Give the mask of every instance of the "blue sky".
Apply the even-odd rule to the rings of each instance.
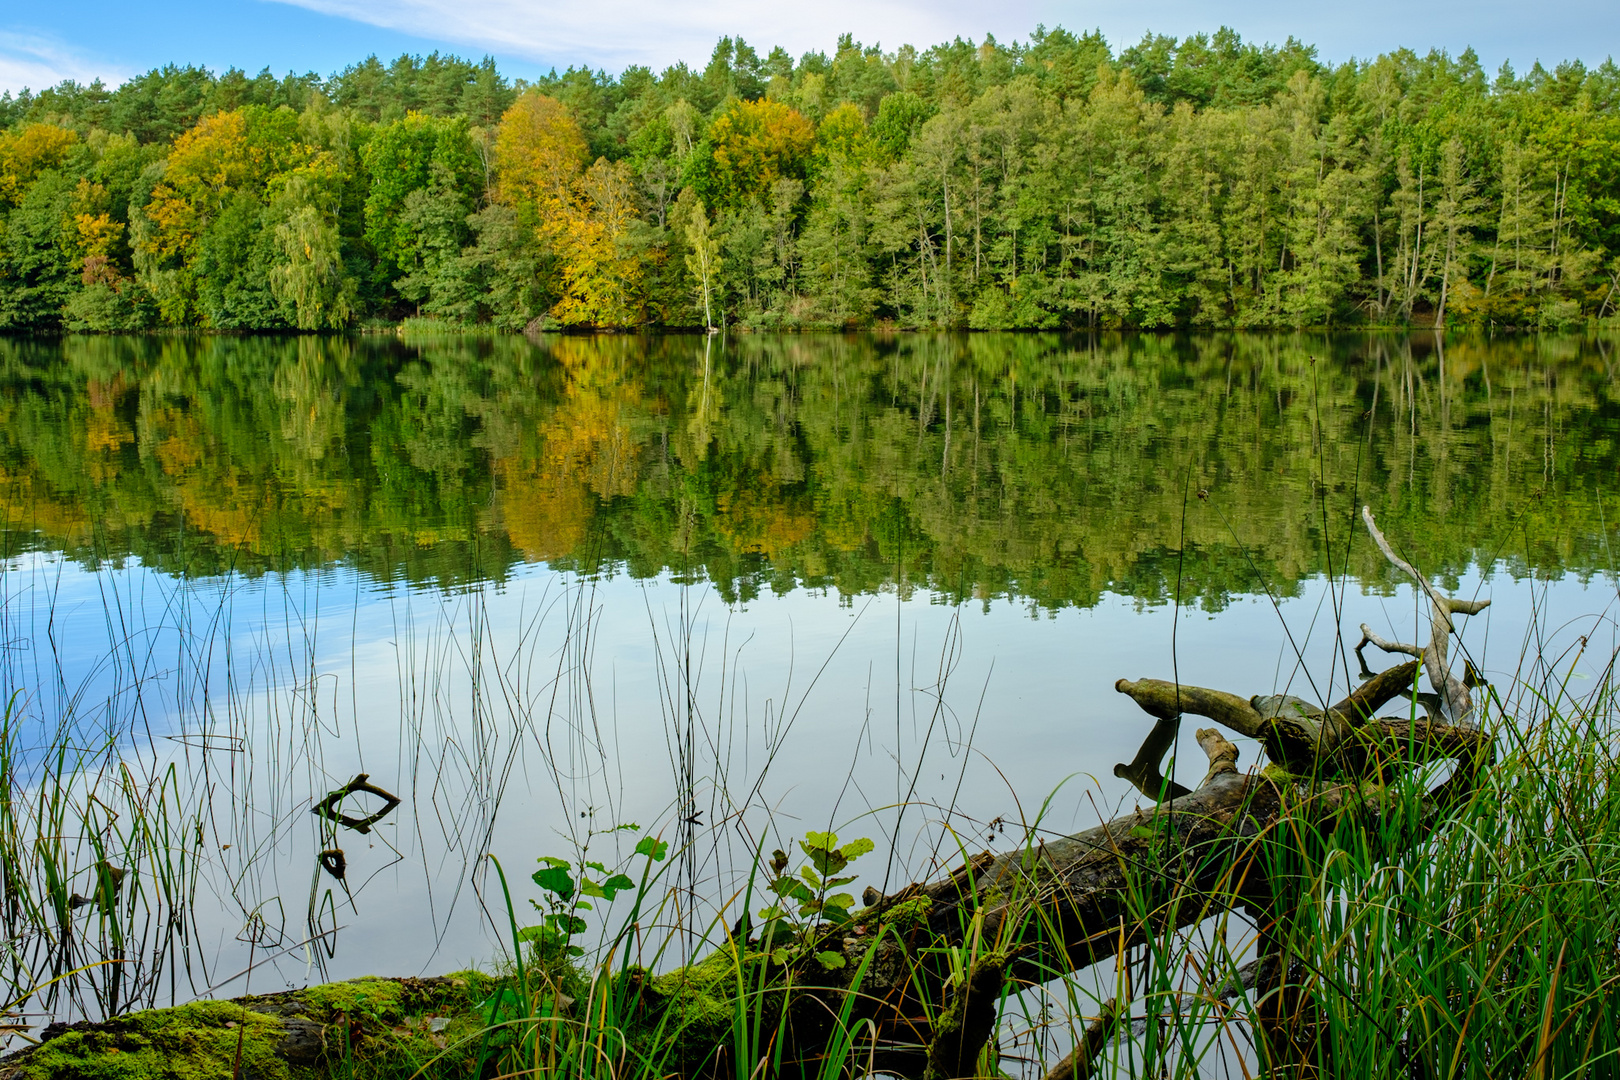
[[[447,50],[474,57],[493,53],[508,74],[530,76],[581,62],[616,72],[632,62],[661,67],[680,59],[701,66],[720,34],[739,34],[759,48],[781,43],[795,53],[832,47],[841,31],[889,49],[906,42],[924,46],[954,37],[1019,39],[1038,23],[1078,30],[1101,29],[1115,46],[1134,42],[1147,30],[1178,36],[1229,24],[1251,40],[1279,42],[1291,34],[1317,45],[1324,60],[1371,56],[1400,46],[1456,52],[1472,45],[1490,70],[1507,59],[1522,71],[1537,59],[1550,63],[1571,57],[1598,64],[1620,44],[1620,4],[1612,0],[1555,0],[1531,6],[1505,0],[1370,0],[1359,3],[1305,5],[1281,0],[1007,0],[993,4],[968,0],[817,0],[813,3],[655,0],[209,0],[70,0],[50,5],[8,0],[0,11],[0,89],[38,88],[65,78],[114,82],[165,62],[195,62],[216,69],[332,72],[364,56]]]

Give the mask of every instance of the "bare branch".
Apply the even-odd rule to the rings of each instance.
[[[1234,774],[1238,772],[1236,764],[1239,754],[1238,748],[1222,736],[1218,730],[1211,728],[1196,731],[1196,738],[1211,762],[1208,771],[1199,788],[1206,787],[1217,777],[1223,774]]]
[[[1359,658],[1362,646],[1370,642],[1387,652],[1397,652],[1419,657],[1428,672],[1431,684],[1441,699],[1443,716],[1453,723],[1466,724],[1471,723],[1473,704],[1468,687],[1451,673],[1449,663],[1449,640],[1454,627],[1451,615],[1456,614],[1476,614],[1489,605],[1490,600],[1456,600],[1442,595],[1409,563],[1398,556],[1378,528],[1369,507],[1364,505],[1362,515],[1369,532],[1382,552],[1390,562],[1410,575],[1431,601],[1431,626],[1429,643],[1424,647],[1386,642],[1373,633],[1366,625],[1362,625],[1363,641],[1355,647]]]
[[[1421,574],[1408,562],[1397,555],[1376,524],[1369,506],[1364,504],[1362,514],[1366,526],[1375,542],[1388,561],[1411,576],[1418,585],[1435,605],[1449,608],[1449,601],[1430,585],[1426,578]]]
[[[1374,716],[1376,710],[1401,693],[1411,691],[1419,668],[1417,661],[1408,661],[1372,676],[1329,711],[1344,717],[1351,724],[1358,727]],[[1367,673],[1365,661],[1361,656],[1358,645],[1358,659],[1362,660],[1362,670]],[[1365,635],[1362,644],[1366,643]]]
[[[1243,735],[1259,738],[1266,728],[1266,721],[1248,700],[1227,692],[1152,679],[1136,681],[1121,679],[1115,683],[1116,691],[1129,695],[1146,712],[1161,719],[1176,719],[1183,713],[1201,715]]]
[[[1421,659],[1424,654],[1424,650],[1418,646],[1397,642],[1392,642],[1382,638],[1371,630],[1367,624],[1362,624],[1360,628],[1362,632],[1362,640],[1355,646],[1355,651],[1359,654],[1366,644],[1372,644],[1387,653],[1396,653],[1408,655]]]

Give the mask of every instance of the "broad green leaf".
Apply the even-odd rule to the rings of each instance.
[[[875,843],[870,838],[858,838],[842,846],[839,850],[845,860],[852,860],[875,849]]]
[[[615,874],[602,883],[602,888],[606,894],[606,898],[612,900],[619,892],[635,888],[635,881],[627,875],[621,874]]]
[[[819,872],[824,875],[836,874],[844,868],[847,862],[837,850],[822,848],[801,843],[801,846]]]
[[[653,837],[644,837],[635,846],[635,853],[647,856],[654,861],[662,861],[667,853],[668,843]]]
[[[531,877],[537,886],[558,896],[565,902],[571,899],[576,891],[574,881],[565,868],[567,864],[561,866],[551,865],[534,873]]]
[[[583,932],[587,927],[585,920],[568,914],[556,914],[547,917],[547,926],[562,935],[569,936]]]
[[[803,882],[791,877],[782,877],[771,883],[770,888],[780,896],[803,901],[809,900],[814,894]]]
[[[829,951],[823,951],[816,954],[817,961],[827,970],[836,970],[846,966],[846,958],[840,953]]]

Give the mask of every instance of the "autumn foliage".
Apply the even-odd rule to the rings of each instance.
[[[566,107],[553,98],[533,91],[522,95],[502,117],[495,142],[496,156],[500,172],[499,190],[503,200],[514,205],[531,204],[543,214],[570,200],[576,181],[587,160],[588,148],[579,126]]]
[[[234,330],[320,330],[422,317],[445,327],[919,328],[1046,329],[1445,326],[1548,328],[1620,321],[1620,66],[1484,71],[1476,56],[1406,51],[1330,66],[1299,41],[1257,46],[1228,30],[1115,48],[1099,36],[1040,29],[1018,44],[960,42],[889,53],[842,37],[833,53],[763,55],[736,38],[722,39],[707,65],[609,73],[575,69],[516,86],[485,64],[440,55],[358,64],[327,79],[166,67],[111,89],[67,83],[37,94],[0,95],[0,331],[119,331],[171,326]]]
[[[16,202],[30,183],[43,171],[60,167],[78,140],[76,133],[52,124],[29,124],[16,133],[0,133],[0,203]]]
[[[816,129],[804,115],[779,101],[737,101],[711,126],[712,157],[707,176],[707,195],[714,204],[729,208],[738,206],[752,196],[769,190],[779,178],[802,178],[816,139]]]
[[[631,326],[643,321],[640,285],[642,257],[626,243],[638,213],[634,176],[626,163],[600,159],[585,169],[586,144],[577,122],[559,101],[531,92],[522,96],[504,116],[495,141],[502,174],[502,198],[534,217],[537,238],[557,262],[557,302],[551,316],[566,325]]]

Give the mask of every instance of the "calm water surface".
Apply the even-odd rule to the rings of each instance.
[[[1365,502],[1402,552],[1453,590],[1494,599],[1462,639],[1482,670],[1508,681],[1529,640],[1554,653],[1588,636],[1578,675],[1600,669],[1612,650],[1620,422],[1613,342],[1593,337],[1436,342],[1434,337],[745,337],[0,339],[0,476],[5,694],[18,693],[9,738],[25,775],[65,744],[87,753],[83,785],[171,779],[193,870],[182,962],[144,984],[159,1000],[361,974],[447,971],[497,955],[507,914],[486,853],[506,866],[522,923],[537,855],[613,856],[612,825],[634,821],[685,851],[666,876],[680,910],[732,921],[737,868],[812,828],[876,838],[861,884],[926,874],[933,860],[1016,841],[1025,823],[1068,832],[1132,804],[1134,793],[1111,773],[1148,731],[1144,716],[1111,688],[1117,677],[1172,677],[1240,692],[1336,697],[1357,674],[1338,642],[1364,622],[1405,641],[1419,634],[1414,599],[1351,521]],[[309,808],[360,771],[404,801],[370,834],[326,830]],[[98,817],[71,846],[76,890],[91,894]],[[318,868],[318,852],[344,850],[342,882]],[[1202,775],[1188,731],[1183,780]]]

